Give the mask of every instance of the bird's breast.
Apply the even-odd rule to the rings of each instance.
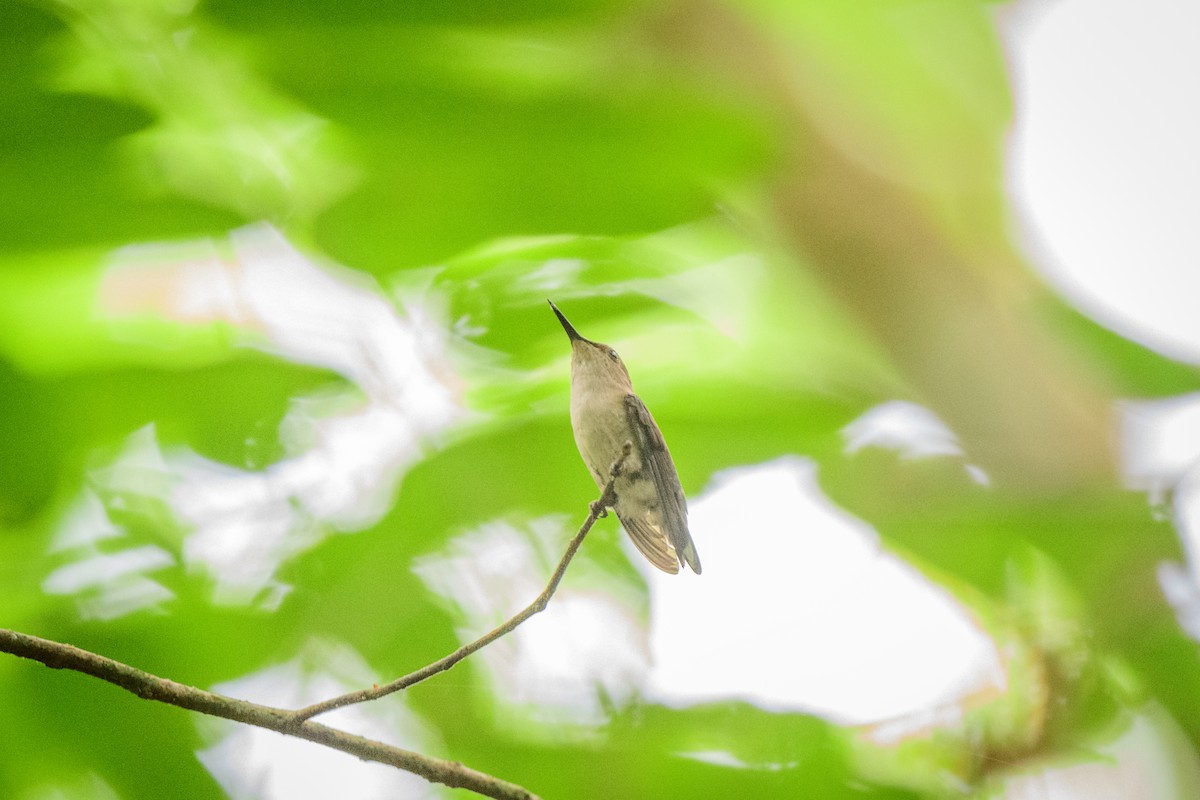
[[[635,450],[625,462],[626,474],[637,472],[640,468],[640,459],[627,415],[623,393],[619,396],[594,393],[571,393],[571,419],[575,440],[580,454],[599,488],[607,484],[610,468],[619,456],[626,441],[633,441]]]

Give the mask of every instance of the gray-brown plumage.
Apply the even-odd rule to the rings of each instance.
[[[576,445],[598,488],[607,485],[610,469],[627,441],[633,443],[632,451],[616,481],[614,511],[638,550],[657,568],[675,574],[683,564],[699,574],[702,568],[687,526],[686,502],[675,467],[660,431],[648,409],[635,394],[626,368],[613,348],[581,337],[557,307],[549,302],[572,343],[570,414]]]

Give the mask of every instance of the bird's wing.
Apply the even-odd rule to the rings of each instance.
[[[673,574],[679,572],[679,563],[674,549],[667,537],[659,527],[645,518],[622,515],[618,510],[617,515],[626,532],[639,551],[656,567],[665,572]]]
[[[661,525],[660,535],[665,534],[681,562],[685,562],[698,574],[700,570],[700,563],[688,530],[686,502],[676,470],[660,430],[643,402],[635,395],[631,393],[624,398],[629,425],[637,439],[638,451],[641,455],[643,473],[654,483],[660,503]],[[646,550],[634,539],[644,554]]]

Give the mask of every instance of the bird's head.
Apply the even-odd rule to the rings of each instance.
[[[614,349],[608,345],[582,337],[552,301],[548,301],[563,327],[571,343],[572,349],[572,378],[603,382],[632,392],[631,382],[627,369]]]

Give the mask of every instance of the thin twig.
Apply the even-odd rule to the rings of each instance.
[[[293,721],[298,724],[320,714],[349,705],[374,700],[404,689],[446,670],[497,639],[509,633],[532,616],[544,610],[560,583],[569,564],[597,519],[602,516],[615,499],[615,482],[632,449],[632,444],[626,443],[619,458],[611,467],[609,480],[599,499],[591,504],[589,515],[567,547],[566,551],[542,593],[530,604],[510,619],[481,637],[463,646],[437,661],[389,683],[345,694],[299,709],[292,713]]]
[[[434,758],[355,735],[314,722],[295,723],[289,710],[262,705],[209,692],[159,677],[106,657],[69,645],[0,628],[0,651],[41,662],[51,668],[78,671],[117,685],[140,697],[306,739],[369,761],[390,765],[453,788],[464,788],[485,796],[505,800],[537,800],[537,796],[522,787],[455,762]]]
[[[473,653],[511,631],[533,615],[545,609],[587,533],[615,499],[614,483],[633,447],[628,442],[612,467],[609,481],[599,499],[591,504],[589,515],[569,545],[545,589],[529,606],[494,630],[440,660],[384,686],[344,695],[294,711],[240,700],[172,681],[86,650],[7,629],[0,629],[0,651],[43,663],[50,668],[75,670],[114,684],[142,698],[267,729],[317,743],[371,761],[393,766],[449,787],[466,789],[499,800],[538,800],[537,796],[520,786],[451,761],[434,758],[349,733],[310,721],[310,717],[341,707],[385,696],[446,670]]]

